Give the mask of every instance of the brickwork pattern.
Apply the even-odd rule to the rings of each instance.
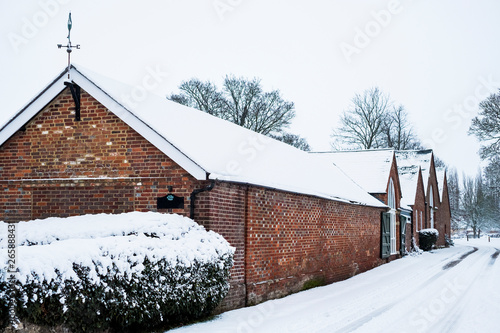
[[[196,198],[194,219],[208,229],[212,230],[220,234],[235,248],[234,265],[231,271],[231,287],[229,293],[224,300],[220,310],[222,311],[246,306],[245,263],[245,253],[246,249],[245,238],[245,223],[247,211],[247,204],[246,199],[248,187],[243,185],[233,184],[225,182],[217,182],[211,191],[199,193]],[[205,187],[210,182],[205,182]]]
[[[439,222],[437,226],[437,230],[439,231],[439,237],[437,243],[438,246],[446,246],[445,235],[450,237],[451,227],[451,211],[450,206],[448,189],[447,184],[446,178],[445,176],[442,192],[443,194],[440,202],[439,207],[436,213],[436,218]]]
[[[210,229],[220,232],[227,238],[241,239],[240,235],[245,234],[246,243],[237,248],[236,262],[233,279],[236,284],[244,283],[246,290],[246,304],[250,305],[301,290],[305,281],[320,278],[328,283],[344,279],[377,266],[383,262],[380,258],[380,216],[382,209],[354,205],[254,186],[223,183],[217,186],[208,195],[210,209],[205,212],[217,218],[211,218],[209,224]],[[241,255],[246,258],[241,262]],[[245,271],[239,271],[243,266]]]
[[[187,215],[189,211],[189,193],[199,185],[191,176],[160,151],[84,91],[81,97],[81,121],[75,121],[71,94],[66,89],[22,129],[0,147],[0,190],[3,194],[0,204],[0,220],[14,221],[53,216],[65,216],[95,213],[118,213],[135,210],[142,211],[156,210],[156,198],[168,194],[167,186],[172,186],[175,194],[185,198],[185,208],[171,211]]]

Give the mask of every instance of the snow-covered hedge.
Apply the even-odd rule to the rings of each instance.
[[[52,218],[18,223],[17,228],[19,280],[16,287],[16,312],[21,319],[32,323],[52,326],[61,324],[76,331],[89,331],[109,328],[133,330],[137,328],[152,328],[192,320],[209,314],[220,302],[229,290],[229,271],[233,263],[234,249],[219,235],[204,228],[188,218],[173,214],[145,213],[134,212],[118,215],[90,215],[67,218]],[[0,318],[5,317],[7,293],[7,283],[5,274],[0,277]],[[7,262],[6,224],[1,222],[0,255],[1,264]]]
[[[438,239],[439,234],[438,230],[437,230],[433,228],[429,228],[427,229],[423,229],[419,231],[419,244],[421,249],[425,251],[430,251],[436,243]]]

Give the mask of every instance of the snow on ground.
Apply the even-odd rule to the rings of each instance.
[[[500,311],[500,260],[497,260],[500,252],[500,239],[484,237],[480,239],[468,241],[461,239],[455,241],[456,247],[437,250],[419,255],[406,257],[381,266],[344,281],[302,292],[277,300],[269,301],[256,306],[227,312],[216,317],[211,321],[184,327],[169,331],[169,333],[186,333],[211,332],[226,333],[274,332],[292,333],[301,332],[404,332],[498,332],[498,315]]]

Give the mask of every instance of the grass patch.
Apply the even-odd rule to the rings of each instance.
[[[303,284],[302,291],[308,290],[314,288],[326,285],[325,279],[322,277],[316,277],[318,278],[313,278],[307,281]]]

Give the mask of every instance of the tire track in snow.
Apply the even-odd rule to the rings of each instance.
[[[495,248],[496,252],[491,255],[491,259],[489,264],[490,266],[494,265],[494,264],[500,253],[500,250]]]
[[[463,275],[466,279],[465,286],[460,294],[455,294],[453,301],[445,305],[452,305],[444,309],[447,311],[442,315],[435,319],[436,325],[429,329],[426,328],[425,332],[434,332],[438,333],[449,332],[454,332],[458,330],[467,331],[467,329],[463,330],[462,323],[467,319],[464,314],[467,314],[467,307],[476,303],[472,301],[474,297],[478,297],[478,294],[474,291],[480,286],[482,286],[487,277],[488,266],[491,266],[491,260],[487,260],[488,254],[492,249],[481,249],[479,258],[474,257],[475,261],[471,265],[462,268],[462,272],[466,270]],[[491,258],[495,257],[496,258],[500,252],[499,250],[491,255]],[[467,279],[467,273],[473,272],[472,277]],[[476,250],[470,254],[477,252],[477,247]]]
[[[409,290],[405,290],[398,298],[386,305],[382,305],[376,309],[352,322],[347,325],[335,330],[338,333],[353,332],[359,329],[363,331],[370,332],[375,330],[370,328],[366,331],[367,327],[363,327],[365,324],[369,326],[371,321],[377,321],[383,316],[389,313],[389,311],[393,312],[407,300],[411,298],[415,291],[428,290],[432,286],[441,289],[441,286],[435,286],[436,282],[440,281],[440,277],[453,271],[454,270],[449,270],[454,267],[459,263],[471,255],[478,251],[477,247],[463,254],[456,260],[454,260],[445,265],[446,267],[449,263],[456,262],[458,263],[451,265],[445,271],[444,266],[436,273],[429,276],[414,287]],[[452,281],[454,282],[445,287],[449,288],[453,288],[454,285],[458,284],[456,280]],[[422,303],[428,302],[428,299],[423,299]],[[331,325],[330,330],[326,330],[320,332],[331,332]],[[398,286],[394,286],[396,291]],[[461,314],[457,310],[458,315]]]
[[[300,315],[292,322],[288,323],[286,332],[297,333],[302,333],[304,329],[309,328],[312,322],[316,330],[312,332],[320,332],[325,328],[328,333],[332,332],[333,326],[337,332],[337,327],[341,327],[348,323],[355,321],[358,322],[360,314],[359,311],[353,313],[349,313],[351,308],[360,308],[365,309],[365,305],[376,300],[382,299],[389,294],[393,288],[398,288],[407,284],[417,284],[424,285],[428,281],[434,279],[443,273],[441,268],[442,262],[459,255],[465,255],[462,253],[454,253],[437,262],[433,263],[428,270],[423,271],[417,275],[409,277],[405,280],[399,280],[389,286],[384,284],[382,288],[375,288],[370,291],[360,296],[355,296],[355,291],[350,288],[334,294],[326,294],[319,291],[310,291],[318,293],[318,297],[294,306],[294,312],[302,308],[305,311],[316,303],[331,299],[334,304],[336,299],[340,298],[345,299],[345,295],[354,294],[350,302],[330,307],[317,313],[313,317],[305,318],[301,318]],[[357,288],[364,289],[368,285],[377,285],[389,279],[394,275],[403,274],[405,269],[409,268],[412,264],[410,260],[419,258],[410,258],[401,259],[410,261],[405,265],[399,260],[392,263],[403,264],[398,270],[387,270],[391,273],[383,273],[378,276],[379,280],[371,281],[362,280],[362,276],[358,275],[344,281],[336,282],[340,285],[352,279],[360,279],[365,283],[357,285]],[[391,303],[380,310],[379,303],[372,306],[374,310],[365,314],[366,321],[380,313],[396,305]],[[388,266],[379,266],[378,269],[388,268]],[[427,253],[423,255],[432,255],[432,253]],[[429,272],[436,272],[429,276]]]
[[[328,323],[323,319],[326,322],[313,332],[322,332],[329,333],[333,331],[338,333],[351,332],[356,330],[385,313],[399,305],[403,301],[409,298],[413,292],[413,288],[409,291],[404,288],[408,285],[416,285],[415,289],[419,290],[425,287],[433,281],[437,280],[441,276],[446,273],[441,267],[442,263],[452,257],[456,257],[456,255],[452,255],[432,265],[425,273],[432,272],[436,273],[426,276],[423,273],[404,280],[399,280],[395,283],[380,289],[375,289],[374,292],[370,292],[360,299],[358,298],[355,303],[360,303],[362,309],[367,302],[375,300],[378,304],[374,305],[374,309],[360,317],[359,311],[347,318],[343,318],[343,322],[348,321],[348,325],[341,325],[337,326],[332,322]],[[385,305],[380,305],[379,300],[383,299],[386,293],[390,293],[394,290],[401,289],[402,286],[405,291],[399,297]],[[474,248],[468,252],[461,254],[459,260],[462,260],[478,250]]]
[[[466,258],[470,255],[479,250],[478,249],[477,247],[474,247],[472,250],[463,255],[458,259],[447,263],[447,264],[443,266],[443,270],[446,270],[455,266],[461,262],[462,260]]]

